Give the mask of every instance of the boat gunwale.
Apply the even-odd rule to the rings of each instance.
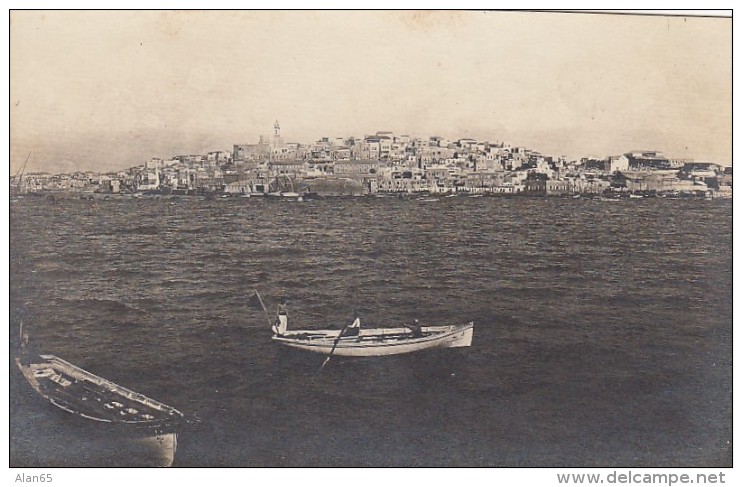
[[[41,354],[37,356],[44,362],[32,362],[24,365],[20,358],[16,358],[16,362],[23,375],[32,387],[36,391],[53,405],[66,412],[83,418],[101,423],[116,424],[126,424],[144,428],[168,427],[176,424],[184,419],[184,414],[175,408],[145,395],[129,389],[92,373],[51,354]],[[85,381],[102,388],[113,394],[137,403],[159,412],[162,416],[151,419],[115,419],[92,416],[76,409],[73,404],[55,397],[45,391],[37,377],[33,376],[32,366],[52,368],[55,372],[64,374],[76,380]]]
[[[313,337],[297,337],[272,335],[272,339],[277,342],[289,345],[295,344],[318,349],[332,347],[337,349],[362,348],[379,348],[394,347],[407,344],[422,344],[432,341],[444,340],[457,333],[473,329],[474,323],[472,321],[464,324],[441,326],[450,329],[438,331],[422,337],[413,337],[409,331],[406,335],[399,334],[379,335],[342,336],[338,341],[337,333],[331,335],[327,334],[323,335],[317,334]],[[313,330],[296,330],[292,333],[311,332]],[[422,327],[423,330],[439,327]],[[384,342],[391,339],[396,340],[392,343]],[[372,330],[385,330],[382,328],[375,328]],[[396,330],[401,328],[388,329]],[[320,332],[325,330],[316,330]]]

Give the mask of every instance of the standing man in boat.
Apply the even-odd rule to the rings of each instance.
[[[286,332],[287,328],[287,309],[286,302],[285,298],[282,298],[278,306],[277,313],[277,320],[273,327],[273,332],[277,335],[282,335]]]

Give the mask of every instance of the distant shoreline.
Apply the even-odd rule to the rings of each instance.
[[[641,192],[613,191],[586,194],[582,193],[544,194],[533,192],[523,192],[512,194],[489,192],[436,193],[423,191],[415,192],[380,192],[369,194],[355,194],[279,193],[267,193],[235,194],[222,191],[208,191],[172,192],[155,190],[151,191],[131,193],[110,193],[83,191],[57,190],[41,190],[11,196],[11,201],[27,198],[31,199],[44,198],[51,201],[58,200],[86,200],[90,201],[142,199],[146,200],[159,199],[195,199],[264,200],[269,201],[331,199],[386,199],[432,201],[451,199],[479,198],[496,199],[500,198],[513,199],[531,198],[560,199],[616,200],[655,199],[732,199],[732,193],[710,192],[663,192],[645,191]]]

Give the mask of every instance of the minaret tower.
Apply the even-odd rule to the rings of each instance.
[[[273,146],[276,147],[280,147],[281,145],[280,132],[280,126],[278,120],[276,120],[274,124],[274,131]]]

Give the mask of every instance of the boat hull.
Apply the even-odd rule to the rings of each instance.
[[[425,327],[420,328],[423,336],[415,337],[408,328],[368,329],[362,330],[359,336],[343,336],[338,340],[339,330],[302,330],[290,331],[281,336],[273,335],[272,340],[289,347],[327,355],[351,357],[367,357],[406,354],[431,349],[466,347],[470,346],[473,338],[473,322],[462,325]]]
[[[177,426],[183,417],[182,413],[169,406],[88,372],[53,355],[42,355],[28,360],[16,359],[17,366],[26,380],[36,392],[54,406],[61,416],[53,430],[58,432],[56,441],[49,437],[43,440],[50,443],[62,443],[65,450],[73,450],[72,458],[56,459],[66,465],[105,466],[167,467],[173,464],[177,448]]]

